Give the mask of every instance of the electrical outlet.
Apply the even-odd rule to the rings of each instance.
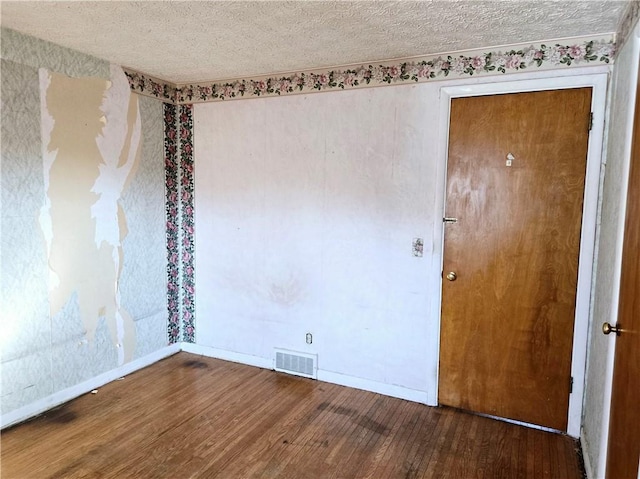
[[[312,344],[313,340],[312,335],[311,333],[306,333],[306,343],[308,344]]]

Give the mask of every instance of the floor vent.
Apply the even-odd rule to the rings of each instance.
[[[274,369],[278,371],[314,379],[317,379],[317,355],[276,349],[275,352],[275,365]]]

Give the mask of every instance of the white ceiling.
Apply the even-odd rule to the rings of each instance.
[[[481,1],[477,0],[371,1],[93,1],[47,2],[1,1],[1,22],[3,26],[105,59],[111,62],[176,83],[226,79],[374,61],[577,36],[614,33],[629,1],[602,0],[529,1],[523,0]]]

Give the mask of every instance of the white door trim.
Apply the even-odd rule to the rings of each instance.
[[[580,248],[571,372],[574,379],[573,392],[570,396],[567,433],[576,438],[580,435],[586,364],[587,345],[590,314],[591,288],[594,265],[594,253],[601,167],[608,75],[607,71],[601,72],[558,77],[537,78],[521,80],[456,86],[445,86],[441,88],[440,101],[438,172],[438,200],[435,206],[438,215],[444,216],[445,193],[450,105],[452,98],[510,93],[588,87],[593,87],[592,97],[593,127],[589,137]],[[434,232],[434,238],[440,237],[440,257],[442,258],[444,234],[443,224],[439,223]]]

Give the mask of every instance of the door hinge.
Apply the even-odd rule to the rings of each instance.
[[[570,377],[569,394],[573,393],[574,378],[572,377]]]
[[[591,131],[593,127],[593,125],[594,115],[592,111],[590,114],[589,122],[589,126],[588,131]]]

